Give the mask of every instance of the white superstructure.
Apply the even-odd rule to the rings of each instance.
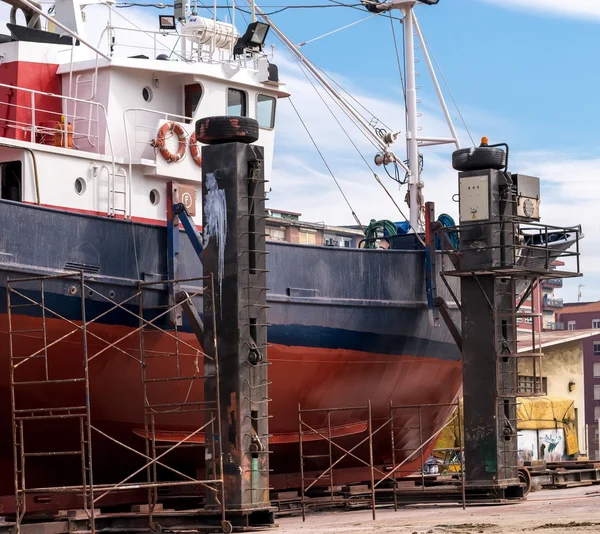
[[[166,182],[175,180],[201,187],[201,168],[190,152],[195,121],[204,117],[224,115],[247,116],[258,120],[260,127],[259,145],[264,146],[267,178],[271,173],[277,99],[288,96],[267,56],[259,50],[246,49],[240,54],[233,53],[240,34],[233,25],[196,16],[189,17],[181,26],[184,38],[172,31],[149,32],[106,26],[98,48],[75,42],[71,35],[83,35],[81,18],[74,15],[80,7],[78,1],[62,0],[53,23],[56,33],[21,27],[11,27],[13,34],[0,42],[0,58],[6,73],[0,83],[0,169],[3,185],[2,198],[98,215],[123,217],[153,223],[166,221]],[[185,133],[185,153],[179,161],[169,163],[154,146],[165,123],[178,123]],[[127,57],[117,56],[112,45],[125,32],[133,33],[143,52]],[[176,135],[166,134],[166,148],[176,154],[181,145]],[[23,9],[36,11],[35,5],[23,0]]]

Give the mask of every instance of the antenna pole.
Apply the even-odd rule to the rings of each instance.
[[[251,8],[251,18],[252,22],[256,22],[256,9],[255,0],[250,0]]]
[[[407,130],[406,134],[409,165],[410,172],[408,182],[409,202],[410,214],[409,219],[410,224],[416,231],[420,230],[420,223],[419,186],[420,181],[418,139],[418,114],[417,110],[414,35],[413,3],[402,8],[404,15],[404,36],[406,55],[406,92]]]

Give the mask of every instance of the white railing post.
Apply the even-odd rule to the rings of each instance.
[[[35,121],[36,123],[35,101],[35,93],[31,93],[31,127],[30,138],[31,136],[30,142],[35,143],[36,141],[36,128]]]

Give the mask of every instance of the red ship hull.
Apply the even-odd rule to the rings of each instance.
[[[271,450],[271,486],[275,489],[300,487],[298,445],[298,409],[320,409],[371,405],[374,431],[390,418],[389,402],[399,406],[453,402],[461,381],[461,362],[403,355],[384,355],[349,350],[285,346],[273,343],[269,348],[269,380]],[[87,324],[92,425],[125,444],[138,450],[143,450],[144,409],[138,333],[132,328],[102,324]],[[83,358],[80,332],[67,336],[74,327],[63,320],[47,319],[46,345],[62,338],[48,350],[48,368],[53,379],[81,376]],[[0,494],[13,494],[12,443],[10,425],[9,343],[7,315],[0,315],[0,344],[4,358],[4,369],[0,375],[0,429],[5,437],[0,448]],[[448,417],[449,408],[435,407],[418,411],[414,409],[397,411],[394,421],[396,429],[406,428],[396,443],[398,449],[413,451],[442,428]],[[117,482],[142,465],[139,458],[104,438],[95,435],[93,443],[95,482]],[[62,384],[54,386],[24,386],[17,389],[17,408],[75,406],[81,404],[82,384]],[[32,487],[80,483],[80,466],[76,460],[36,461],[33,457],[28,463],[28,485]],[[25,436],[27,450],[62,450],[66,447],[77,447],[74,438],[77,434],[60,421],[51,420],[44,424],[37,422]],[[367,408],[358,409],[334,413],[331,417],[332,435],[339,446],[348,450],[367,437]],[[158,419],[157,439],[167,442],[177,442],[201,425],[201,416],[189,415],[169,416],[169,424],[161,425]],[[180,402],[191,395],[202,396],[203,391],[191,391],[189,383],[173,381],[153,390],[154,402]],[[370,469],[347,459],[336,466],[334,473],[335,485],[370,480]],[[373,437],[374,464],[381,467],[391,465],[391,442],[388,424]],[[193,448],[173,455],[171,465],[193,474],[204,465],[202,449]],[[42,333],[19,334],[13,355],[25,356],[36,353],[43,345]],[[45,360],[41,358],[19,367],[16,375],[19,381],[43,379]],[[172,350],[173,340],[166,333],[145,338],[145,348],[159,353]],[[434,446],[431,439],[421,452],[414,452],[402,468],[402,474],[417,471]],[[190,350],[181,360],[182,375],[202,371],[202,356]],[[13,332],[39,329],[40,318],[12,316]],[[326,434],[327,418],[325,413],[307,415],[306,421],[316,430]],[[147,372],[149,376],[172,376],[175,370],[172,362],[165,361]],[[328,461],[313,460],[304,464],[308,475],[317,475],[328,467]],[[316,436],[306,435],[306,448],[327,451],[327,443]],[[184,341],[200,349],[193,334],[180,334]],[[368,460],[368,450],[364,444],[353,452]]]

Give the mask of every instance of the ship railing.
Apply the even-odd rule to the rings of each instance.
[[[102,46],[102,41],[106,38],[106,45],[109,51],[109,55],[113,58],[115,49],[121,48],[136,52],[140,54],[144,52],[149,53],[151,50],[152,56],[148,59],[155,59],[159,54],[166,53],[170,58],[173,54],[179,60],[187,61],[186,57],[175,49],[178,43],[181,39],[181,35],[175,32],[163,31],[156,31],[139,28],[131,28],[115,26],[108,24],[101,33],[98,43],[98,47]],[[118,42],[116,32],[127,35],[127,38],[122,42]],[[140,44],[140,34],[145,35],[147,38]],[[163,42],[161,38],[170,39],[171,43]]]
[[[9,130],[13,130],[15,134],[13,138],[17,138],[17,131],[27,141],[38,144],[48,145],[101,154],[105,153],[104,131],[106,131],[106,141],[111,156],[114,160],[112,141],[108,127],[108,118],[106,108],[100,103],[73,97],[46,92],[0,83],[0,87],[13,92],[1,103],[8,108],[0,122],[0,132],[4,138]],[[81,106],[86,106],[89,112],[80,112]]]
[[[150,59],[157,59],[160,54],[167,55],[169,61],[173,55],[176,60],[190,63],[217,64],[234,64],[244,68],[257,68],[258,59],[265,56],[260,52],[251,52],[234,57],[233,46],[226,48],[216,48],[213,38],[208,44],[197,45],[187,40],[185,34],[168,31],[160,31],[114,26],[109,24],[104,29],[98,41],[99,48],[105,38],[111,58],[115,55],[115,50],[122,48],[130,53],[134,52],[140,55],[146,56]],[[121,43],[115,36],[118,32],[127,36]],[[140,33],[147,37],[142,44],[138,41]],[[172,41],[165,43],[164,39]],[[146,57],[139,57],[140,60]],[[135,56],[127,55],[131,58]],[[132,38],[128,37],[133,34]]]
[[[495,273],[513,272],[530,273],[554,279],[580,276],[580,241],[583,236],[581,226],[555,226],[531,222],[525,223],[516,218],[503,221],[488,221],[442,228],[443,240],[443,252],[454,257],[455,270],[446,272],[447,275],[462,276],[471,276],[473,272],[482,273],[486,272]],[[466,232],[472,233],[474,227],[481,227],[481,239],[466,244],[464,237]],[[447,247],[452,241],[451,236],[460,243],[458,248]],[[464,264],[467,257],[471,260],[477,260],[482,265]],[[562,261],[567,261],[571,270],[560,269]],[[485,237],[486,233],[495,237],[490,241]],[[507,236],[517,236],[508,240]],[[497,238],[502,234],[504,239]]]

